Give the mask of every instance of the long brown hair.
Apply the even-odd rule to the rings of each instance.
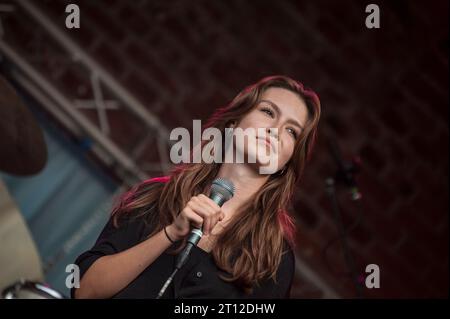
[[[308,118],[294,148],[293,154],[282,174],[278,172],[271,175],[267,181],[255,195],[236,213],[221,234],[212,252],[216,265],[229,276],[219,275],[223,280],[234,283],[247,293],[251,293],[253,285],[259,283],[261,279],[270,277],[276,279],[276,272],[281,260],[286,239],[291,247],[295,247],[295,225],[292,217],[288,214],[287,205],[302,174],[306,163],[310,157],[316,138],[321,109],[319,97],[313,91],[287,76],[277,75],[264,78],[242,90],[227,106],[217,109],[203,128],[213,127],[218,128],[225,137],[225,130],[233,121],[238,122],[258,104],[264,91],[270,87],[285,88],[297,94],[305,102],[308,112]],[[192,196],[201,194],[212,182],[218,173],[221,163],[193,163],[176,165],[167,177],[149,179],[132,187],[130,191],[121,195],[113,209],[113,219],[116,226],[120,217],[132,211],[136,217],[144,217],[144,221],[153,226],[148,236],[152,236],[173,222]],[[177,254],[184,248],[187,237],[170,253]],[[202,147],[210,141],[201,141]]]

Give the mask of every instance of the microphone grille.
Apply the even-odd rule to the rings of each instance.
[[[213,192],[217,192],[221,194],[225,200],[229,200],[230,199],[234,196],[235,188],[232,182],[226,179],[222,178],[217,178],[212,182],[211,191]]]

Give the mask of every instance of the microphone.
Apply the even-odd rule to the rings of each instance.
[[[233,197],[235,190],[235,188],[232,182],[226,179],[220,178],[216,178],[212,183],[211,189],[209,197],[220,207],[227,201]],[[175,266],[178,270],[185,264],[192,249],[192,247],[197,245],[203,234],[202,229],[194,228],[191,232],[187,240],[187,244],[183,251],[179,255]]]
[[[178,271],[186,262],[188,258],[193,247],[197,245],[203,234],[202,230],[203,226],[202,225],[202,229],[194,228],[191,232],[187,240],[186,248],[181,252],[178,256],[175,268],[160,290],[156,298],[159,299],[163,296],[165,291],[172,281],[175,275]],[[226,179],[218,178],[213,181],[209,197],[220,207],[227,201],[233,197],[235,190],[234,186],[232,182]]]

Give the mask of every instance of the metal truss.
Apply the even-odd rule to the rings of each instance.
[[[32,51],[26,59],[4,40],[5,31],[0,19],[0,55],[13,65],[10,75],[70,132],[81,139],[87,138],[91,141],[90,150],[118,175],[125,184],[132,185],[141,180],[148,178],[150,172],[166,172],[171,166],[168,156],[169,144],[169,132],[157,116],[150,111],[124,87],[106,70],[70,38],[65,35],[32,1],[16,0],[16,4],[33,19],[44,32],[59,44],[62,50],[51,57],[52,61],[46,63],[72,64],[76,63],[88,76],[93,95],[92,99],[79,99],[67,96],[59,90],[41,73],[32,64],[43,57]],[[131,152],[124,151],[110,137],[111,128],[108,119],[108,114],[120,108],[125,109],[131,113],[149,129],[147,135],[135,143]],[[136,159],[148,147],[155,148],[155,143],[159,161],[155,163],[146,162],[137,164]],[[95,109],[98,119],[98,124],[88,119],[81,109]],[[0,5],[0,9],[4,12],[12,12],[18,9],[11,5]],[[105,99],[105,90],[114,98]],[[36,45],[45,45],[42,40]]]

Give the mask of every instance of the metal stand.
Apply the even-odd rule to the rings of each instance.
[[[330,201],[333,211],[334,221],[338,230],[338,234],[344,254],[345,261],[349,270],[349,274],[356,290],[357,298],[363,298],[363,294],[362,287],[358,279],[358,274],[356,270],[354,258],[349,248],[347,237],[348,233],[356,227],[358,226],[362,218],[361,206],[358,207],[360,210],[358,218],[352,226],[346,229],[343,221],[339,204],[336,194],[336,184],[341,183],[349,189],[352,201],[353,200],[357,206],[362,196],[358,188],[355,178],[356,174],[359,172],[360,164],[359,158],[354,158],[351,163],[343,161],[338,145],[334,138],[329,138],[329,145],[331,154],[338,167],[336,173],[335,178],[330,177],[326,179],[325,185],[326,183],[325,189]],[[325,248],[325,251],[330,246],[332,242],[329,242]]]

